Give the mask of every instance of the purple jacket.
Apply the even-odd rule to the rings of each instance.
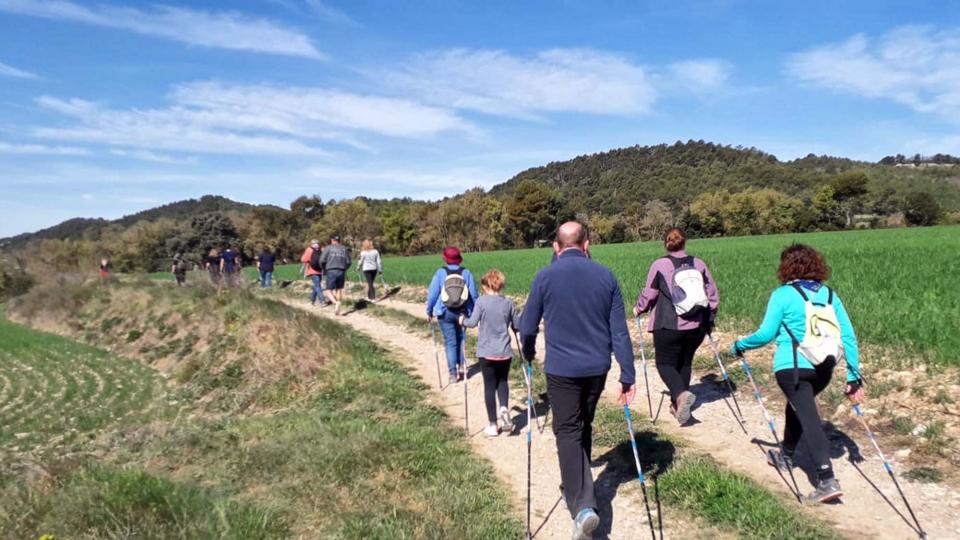
[[[649,311],[647,331],[651,332],[657,329],[691,330],[700,327],[701,321],[689,320],[678,317],[657,317],[656,312],[659,303],[662,310],[666,304],[661,300],[666,298],[660,293],[663,287],[673,287],[674,263],[667,257],[661,257],[653,262],[648,272],[645,286],[638,297],[635,307],[642,313]],[[700,258],[694,258],[694,267],[703,274],[712,319],[719,306],[719,294],[713,277],[706,265]],[[671,252],[667,255],[677,258],[688,257],[684,250]],[[675,323],[663,323],[667,319],[671,320],[676,319]]]

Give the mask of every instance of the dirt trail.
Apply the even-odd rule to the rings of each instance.
[[[503,434],[492,439],[481,432],[486,423],[482,392],[482,379],[474,360],[470,359],[468,400],[471,442],[476,452],[489,460],[500,478],[511,487],[518,515],[525,520],[526,496],[526,396],[524,388],[511,388],[511,415],[519,426],[512,435]],[[382,345],[399,354],[398,359],[406,363],[431,389],[430,400],[444,409],[456,426],[464,427],[463,383],[455,384],[438,389],[433,343],[359,311],[335,319],[369,336]],[[537,539],[568,539],[571,533],[571,518],[559,493],[560,478],[554,437],[548,426],[541,434],[534,428],[532,451],[532,510],[531,527]],[[593,469],[601,510],[601,525],[595,538],[627,539],[649,535],[647,520],[637,480],[622,482],[615,480],[603,481],[604,464],[596,464]],[[664,537],[717,538],[715,533],[701,533],[694,522],[665,511]],[[287,304],[321,316],[333,317],[331,309],[312,308],[307,301],[284,299]],[[400,302],[385,302],[386,306],[411,312],[418,307]],[[444,354],[441,347],[440,358],[443,383],[447,383]]]
[[[846,495],[841,504],[807,507],[806,511],[833,524],[845,536],[906,539],[917,536],[911,529],[912,522],[880,460],[862,429],[854,432],[832,432],[831,438],[833,465]],[[762,447],[751,440],[759,440],[765,445],[775,444],[751,391],[739,391],[738,398],[746,422],[747,436],[741,430],[724,400],[722,387],[703,378],[720,373],[700,372],[695,374],[693,391],[699,399],[693,415],[697,422],[680,428],[667,411],[669,400],[664,399],[657,426],[671,434],[679,436],[694,447],[712,456],[730,469],[749,475],[774,492],[790,494],[789,477],[783,479],[766,463]],[[913,509],[930,539],[960,538],[960,492],[943,485],[911,482],[897,476]],[[650,362],[648,373],[654,411],[666,389]],[[388,299],[383,305],[423,317],[422,305]],[[812,490],[814,486],[801,469],[795,469],[796,480],[803,495]],[[638,386],[638,396],[632,407],[639,414],[647,414],[646,397],[642,386]],[[617,368],[613,367],[608,382],[607,399],[615,393]],[[783,424],[783,409],[768,405],[780,431]],[[865,460],[855,465],[849,460],[850,454],[858,452]],[[730,347],[720,335],[718,346],[722,352]],[[644,334],[646,350],[653,350],[650,335]],[[706,341],[699,352],[705,355],[713,353]],[[868,402],[863,409],[869,423],[871,414]],[[643,384],[638,354],[638,384]],[[885,501],[884,496],[896,506],[903,518]],[[638,349],[636,328],[631,327],[635,345]],[[904,469],[894,462],[894,471],[899,474]],[[884,449],[890,460],[894,449]],[[666,525],[673,517],[665,511]],[[753,362],[764,361],[754,357]],[[729,365],[727,369],[740,369]]]
[[[805,508],[806,512],[833,524],[845,537],[906,539],[916,537],[903,504],[868,440],[862,433],[835,433],[831,436],[833,465],[846,494],[841,504]],[[667,412],[668,400],[664,399],[657,426],[736,471],[747,474],[772,491],[789,497],[788,478],[783,479],[766,462],[760,445],[774,444],[770,432],[751,393],[741,391],[738,396],[749,436],[743,434],[723,399],[724,392],[714,383],[704,379],[710,372],[695,373],[693,390],[699,399],[693,415],[697,422],[680,428]],[[338,319],[392,349],[403,353],[404,359],[431,388],[433,397],[458,426],[463,424],[463,387],[460,383],[438,391],[433,343],[360,311]],[[553,435],[548,427],[542,434],[534,432],[533,457],[533,530],[541,529],[536,538],[569,538],[571,521],[557,489],[560,482]],[[469,403],[473,447],[492,462],[497,472],[514,490],[516,508],[525,509],[526,491],[525,433],[488,439],[480,432],[485,424],[480,374],[471,369]],[[960,493],[943,485],[912,483],[900,478],[901,484],[930,539],[960,538]],[[600,531],[612,538],[641,537],[647,526],[637,482],[613,486],[597,481],[600,498],[607,503]],[[698,537],[696,523],[668,510],[664,511],[664,536]],[[654,410],[666,390],[650,363],[648,375]],[[381,304],[423,318],[422,305],[390,299]],[[638,354],[638,396],[632,407],[636,415],[648,414]],[[524,389],[512,388],[513,412],[525,423]],[[617,388],[617,367],[612,369],[604,399],[612,400]],[[802,494],[812,490],[812,485],[800,468],[794,471]],[[857,447],[865,460],[855,466],[848,460],[849,449]],[[291,305],[327,316],[333,311],[312,309],[307,302],[289,301]],[[770,410],[782,430],[782,409]],[[604,465],[594,467],[594,478],[600,478]],[[884,496],[898,508],[904,518],[891,508]],[[439,358],[445,381],[443,350]],[[706,342],[700,352],[705,355],[710,351]],[[645,335],[647,349],[652,349],[649,335]],[[903,470],[894,462],[897,473]],[[698,535],[716,535],[715,531]],[[635,343],[638,334],[632,329]]]

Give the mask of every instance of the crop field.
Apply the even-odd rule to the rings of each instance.
[[[778,285],[775,275],[781,249],[793,242],[809,243],[824,253],[834,272],[829,284],[837,291],[851,315],[860,340],[872,345],[893,347],[935,362],[960,364],[960,294],[955,294],[953,272],[960,262],[960,227],[933,227],[725,238],[689,241],[688,252],[706,260],[719,286],[721,295],[721,329],[748,333],[762,318],[770,292]],[[507,276],[507,294],[526,294],[536,272],[550,262],[551,249],[529,249],[465,254],[465,264],[477,278],[490,267],[500,268]],[[629,306],[634,301],[644,281],[649,264],[664,253],[661,242],[593,246],[590,253],[596,260],[613,269],[620,281]],[[412,257],[388,257],[383,261],[387,281],[425,286],[441,262],[438,255]],[[300,265],[287,265],[279,268],[274,279],[295,279]]]
[[[65,446],[78,439],[111,425],[142,420],[152,413],[156,413],[164,393],[162,380],[155,371],[138,363],[50,334],[35,331],[10,323],[0,317],[0,446],[19,449]]]

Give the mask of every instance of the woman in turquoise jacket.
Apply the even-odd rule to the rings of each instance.
[[[829,444],[818,413],[815,398],[830,382],[837,359],[830,357],[815,367],[795,346],[794,337],[799,342],[804,341],[806,322],[806,300],[823,305],[832,305],[839,327],[842,350],[847,366],[846,395],[856,403],[864,397],[856,336],[848,315],[839,296],[823,283],[830,277],[830,270],[821,254],[810,246],[795,243],[782,251],[778,275],[781,285],[771,295],[763,321],[755,333],[734,343],[731,351],[735,354],[764,346],[776,339],[773,367],[777,381],[788,401],[785,411],[785,424],[782,443],[784,454],[772,449],[768,454],[769,463],[785,472],[792,466],[792,457],[798,443],[803,439],[817,468],[817,489],[807,497],[813,502],[826,502],[842,497],[842,491],[834,475],[829,454]]]

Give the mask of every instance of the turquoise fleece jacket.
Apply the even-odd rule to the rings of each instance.
[[[735,354],[737,348],[743,351],[762,347],[775,339],[776,345],[773,362],[773,368],[775,372],[793,368],[793,344],[789,334],[782,328],[782,322],[793,332],[797,339],[802,341],[805,334],[805,303],[798,291],[789,283],[774,290],[770,297],[764,318],[760,326],[754,334],[736,341],[732,349]],[[848,315],[840,298],[834,290],[832,303],[840,325],[842,342],[847,366],[847,381],[854,381],[860,378],[859,354],[856,335]],[[801,281],[800,283],[811,300],[826,303],[829,294],[826,287],[815,281]],[[813,366],[798,349],[798,368],[813,369]]]

